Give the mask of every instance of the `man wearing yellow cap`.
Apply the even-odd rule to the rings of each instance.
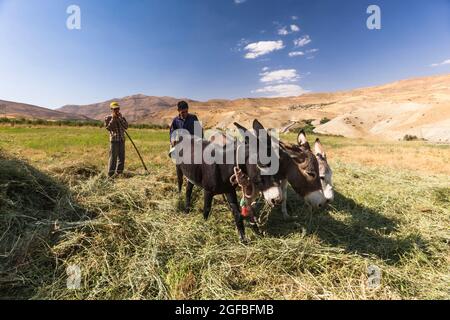
[[[110,149],[109,168],[108,172],[109,178],[117,174],[122,174],[124,170],[125,164],[125,132],[128,128],[128,124],[126,120],[120,112],[120,105],[116,102],[112,102],[110,106],[112,114],[105,118],[105,125],[110,134]]]

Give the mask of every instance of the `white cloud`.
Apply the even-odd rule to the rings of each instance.
[[[239,5],[240,4],[244,3],[248,0],[234,0],[234,3]]]
[[[284,36],[288,35],[292,33],[298,32],[300,31],[300,27],[294,24],[293,24],[289,26],[290,27],[284,26],[278,29],[278,34],[282,36]]]
[[[259,57],[270,53],[275,51],[280,50],[285,48],[283,41],[279,40],[280,41],[262,41],[248,44],[244,49],[245,50],[249,52],[245,55],[246,60],[247,59],[255,59]]]
[[[429,65],[432,67],[436,67],[446,65],[450,65],[450,59],[448,59],[440,63],[436,63]]]
[[[283,97],[298,96],[309,92],[301,87],[301,86],[293,84],[279,84],[281,85],[267,86],[253,91],[253,93],[257,93],[270,94],[269,98],[270,97]]]
[[[315,53],[319,51],[319,49],[311,49],[306,51],[308,53]]]
[[[306,35],[302,37],[295,40],[294,41],[294,45],[297,47],[301,47],[305,46],[310,43],[312,42],[312,41],[309,35]]]
[[[268,71],[270,68],[269,67],[265,67],[261,70],[264,72]]]
[[[293,24],[290,26],[292,32],[299,32],[300,30],[300,29],[297,25]]]
[[[298,16],[292,16],[291,19],[295,21],[299,19]]]
[[[306,54],[302,51],[293,51],[295,52],[290,52],[289,55],[289,57],[292,57],[303,56]]]
[[[296,69],[281,69],[281,70],[277,70],[269,72],[265,72],[260,75],[262,76],[260,80],[260,81],[264,83],[276,82],[278,83],[295,81],[299,79],[299,76]]]
[[[288,32],[287,27],[283,27],[278,30],[278,34],[284,36],[289,34],[289,30]]]

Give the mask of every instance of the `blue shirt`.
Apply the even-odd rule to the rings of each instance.
[[[176,135],[174,135],[174,131],[181,129],[187,130],[191,135],[195,135],[195,127],[198,126],[201,136],[197,135],[199,138],[203,138],[203,130],[199,121],[196,115],[188,114],[187,118],[183,119],[179,116],[175,118],[174,119],[170,128],[170,135],[171,141],[176,140]]]

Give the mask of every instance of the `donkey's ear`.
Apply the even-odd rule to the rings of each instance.
[[[255,119],[253,123],[253,129],[256,131],[265,130],[264,126],[256,119]]]
[[[248,132],[248,129],[244,127],[236,122],[234,122],[234,124],[238,129],[238,130],[243,132],[244,133]]]
[[[269,133],[259,121],[255,119],[253,123],[253,129],[255,133],[257,138],[267,138],[269,142],[270,140],[270,135]]]
[[[323,156],[324,157],[326,157],[326,153],[324,148],[319,138],[317,138],[315,142],[315,153],[316,155],[319,154]]]
[[[299,134],[297,138],[297,141],[300,146],[306,145],[308,143],[305,131],[302,129]]]
[[[239,132],[244,139],[244,142],[249,145],[250,137],[254,135],[246,128],[239,124],[235,122],[234,124],[238,129]]]

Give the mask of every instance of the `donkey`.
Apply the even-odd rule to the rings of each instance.
[[[180,188],[180,180],[182,185],[183,176],[187,178],[188,182],[186,193],[186,210],[189,211],[191,204],[192,193],[194,185],[201,187],[204,191],[204,203],[203,214],[205,221],[209,218],[211,211],[214,196],[224,194],[232,211],[241,242],[246,242],[245,234],[244,219],[241,214],[235,187],[230,180],[235,173],[235,168],[237,167],[248,176],[256,192],[261,192],[268,203],[273,206],[281,204],[283,199],[282,197],[281,182],[275,175],[263,175],[265,168],[259,165],[259,157],[262,142],[258,140],[256,151],[251,155],[252,150],[247,141],[237,144],[233,144],[233,148],[222,146],[188,135],[183,135],[181,142],[178,143],[171,155],[173,158],[173,152],[178,150],[178,157],[189,158],[187,162],[177,163],[177,174]],[[216,162],[208,164],[203,155],[204,150],[208,150],[217,159],[221,159],[220,163]],[[201,160],[199,164],[195,164],[196,155],[194,150],[202,150]],[[249,132],[246,128],[236,123],[235,124],[242,134]],[[255,225],[251,225],[258,234],[260,229]],[[188,149],[189,154],[185,155],[181,153]],[[254,124],[254,130],[257,126],[256,120]],[[242,164],[240,160],[244,155]],[[245,154],[241,153],[245,150]]]
[[[296,217],[291,217],[287,211],[287,192],[288,184],[290,184],[296,193],[305,199],[305,202],[312,207],[317,208],[321,208],[326,205],[327,200],[323,192],[320,177],[320,173],[319,162],[312,152],[308,144],[291,145],[279,141],[280,149],[280,170],[275,177],[283,182],[281,186],[283,195],[282,208],[283,216],[286,221]],[[259,134],[266,135],[271,139],[274,140],[269,134],[262,124],[255,120],[255,129]]]
[[[332,171],[327,161],[327,157],[323,146],[318,138],[315,143],[315,156],[318,162],[318,168],[315,166],[312,151],[306,138],[306,134],[303,129],[298,136],[298,146],[293,146],[280,142],[281,149],[280,164],[281,169],[277,175],[283,180],[283,203],[286,204],[287,194],[287,184],[290,183],[298,194],[304,197],[308,204],[320,208],[324,204],[318,200],[323,200],[320,194],[319,184],[317,182],[317,176],[319,177],[322,187],[322,192],[325,197],[327,203],[332,202],[334,198],[332,183]],[[216,132],[209,141],[223,146],[232,141],[233,138],[220,132]],[[261,133],[268,135],[267,131],[259,121],[255,120],[255,124],[258,129],[257,134]]]
[[[328,163],[327,156],[324,148],[319,138],[317,138],[315,144],[315,151],[316,157],[319,163],[319,172],[323,191],[328,203],[334,202],[334,189],[332,180],[333,172],[331,168]]]
[[[313,154],[304,130],[299,133],[297,140],[298,145],[292,145],[281,143],[282,147],[290,156],[294,161],[295,165],[287,167],[287,175],[291,178],[283,181],[282,187],[283,193],[282,213],[285,220],[295,219],[295,216],[290,216],[287,211],[287,193],[288,180],[294,190],[298,194],[304,197],[307,204],[311,206],[319,209],[334,201],[334,194],[332,182],[332,171],[327,161],[326,151],[318,138],[315,142],[315,155]],[[308,190],[305,189],[304,179],[314,181],[313,185],[315,186],[316,191],[307,195]],[[318,183],[319,178],[321,191],[317,192]]]
[[[327,155],[323,146],[319,138],[315,139],[314,152],[319,164],[319,173],[321,181],[322,187],[323,192],[326,199],[328,204],[334,201],[334,192],[332,180],[333,171],[329,165],[327,159]],[[297,140],[299,146],[310,149],[309,144],[307,140],[306,133],[302,130],[299,134]]]

